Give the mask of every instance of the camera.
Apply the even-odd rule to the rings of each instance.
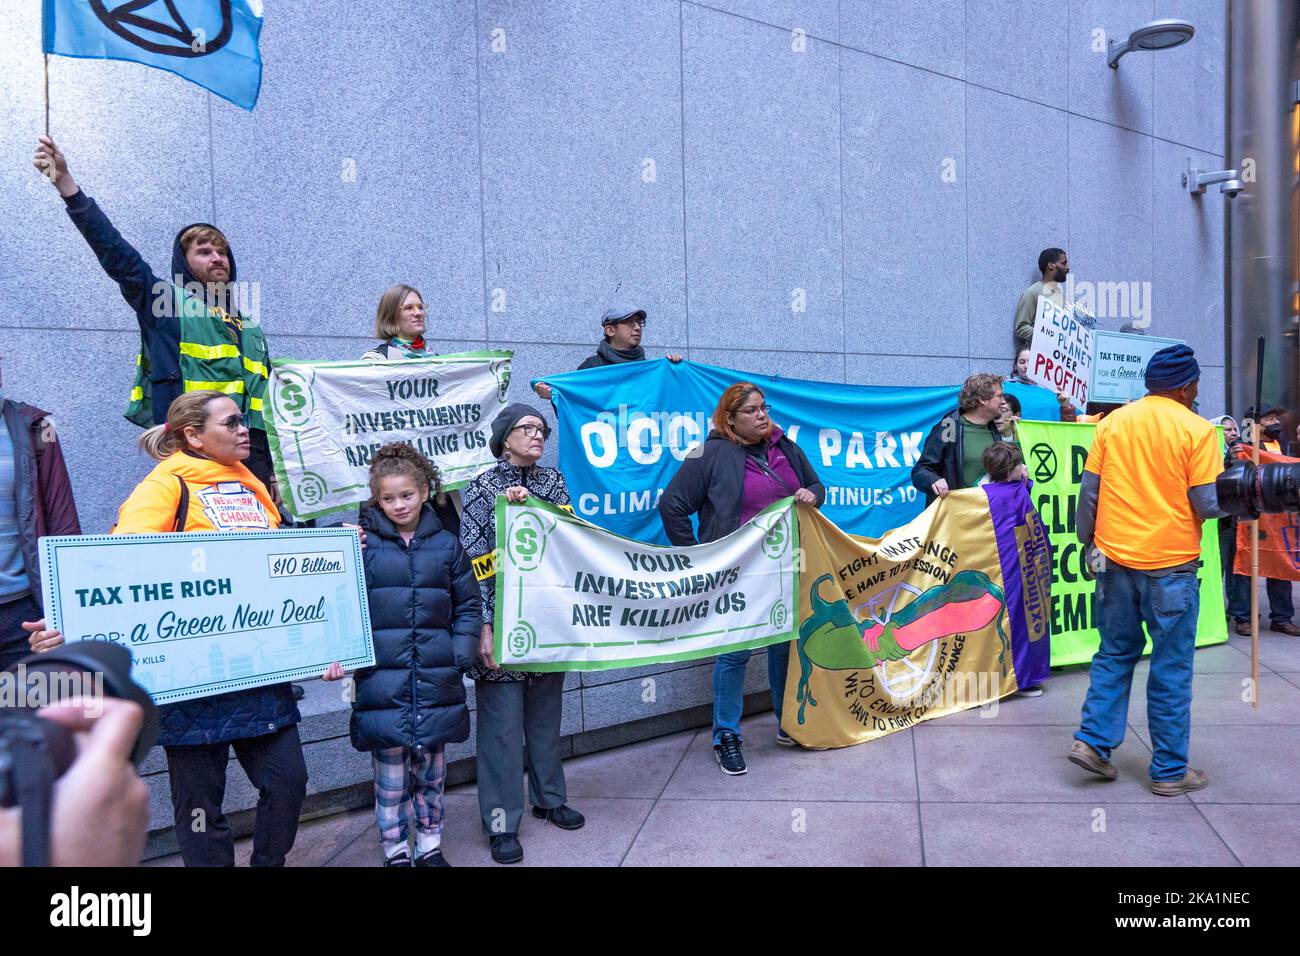
[[[1270,463],[1257,466],[1251,462],[1236,461],[1220,474],[1216,481],[1216,493],[1220,508],[1239,520],[1252,520],[1269,513],[1300,512],[1300,462],[1288,463]]]
[[[37,708],[79,698],[92,707],[96,700],[112,697],[133,701],[143,708],[144,718],[130,758],[138,767],[158,737],[158,712],[147,692],[130,678],[132,658],[127,649],[105,642],[78,642],[41,654],[31,654],[0,674],[0,808],[22,807],[22,861],[24,866],[45,866],[49,859],[49,829],[53,786],[75,760],[77,749],[73,734],[63,726],[37,716]]]

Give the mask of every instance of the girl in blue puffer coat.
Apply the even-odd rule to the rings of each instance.
[[[481,618],[481,594],[457,535],[443,528],[432,504],[445,502],[437,469],[421,454],[406,444],[394,443],[380,448],[372,462],[369,482],[372,498],[362,509],[361,526],[368,532],[364,560],[376,664],[355,672],[350,730],[353,747],[372,754],[375,777],[376,814],[386,866],[412,866],[408,841],[408,816],[415,819],[415,866],[448,866],[440,850],[445,772],[444,744],[467,740],[470,724],[462,675],[477,663]],[[336,662],[322,676],[337,681],[346,675]]]

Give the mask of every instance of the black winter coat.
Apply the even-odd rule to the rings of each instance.
[[[938,497],[932,490],[934,483],[941,478],[945,480],[951,491],[967,487],[963,480],[963,436],[966,423],[959,411],[955,410],[945,415],[932,429],[925,440],[921,455],[912,469],[912,483],[917,489],[925,494],[927,507]],[[987,426],[995,442],[1008,441],[998,430],[995,423],[990,422]]]
[[[361,523],[368,535],[364,561],[376,664],[357,671],[350,729],[353,748],[364,751],[404,747],[417,750],[468,739],[469,717],[462,675],[476,662],[482,621],[479,589],[459,539],[441,526],[431,503],[425,503],[418,526],[408,546],[378,506],[363,510]]]
[[[711,430],[708,440],[688,455],[662,495],[658,507],[665,531],[671,543],[677,546],[689,546],[698,542],[690,523],[691,514],[699,513],[698,543],[704,543],[724,537],[737,529],[744,496],[744,480],[747,453],[743,447]],[[784,454],[798,478],[800,488],[806,488],[816,496],[818,508],[825,500],[825,489],[804,452],[783,433],[774,446]]]

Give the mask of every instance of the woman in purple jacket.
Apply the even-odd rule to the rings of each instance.
[[[772,503],[792,495],[799,502],[820,507],[825,498],[825,490],[804,452],[771,421],[763,392],[754,383],[744,382],[731,385],[723,394],[713,414],[709,440],[686,458],[661,497],[659,510],[667,536],[674,545],[685,546],[717,540],[734,531]],[[751,653],[748,649],[717,656],[713,676],[714,703],[713,734],[715,757],[724,773],[733,775],[746,773],[739,722],[742,713],[745,667]],[[794,741],[779,728],[790,645],[781,643],[768,648],[768,672],[777,724],[777,744],[793,747]],[[690,517],[698,513],[699,537],[693,532]]]

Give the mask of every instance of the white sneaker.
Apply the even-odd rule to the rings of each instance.
[[[783,747],[795,747],[799,745],[792,737],[785,733],[779,726],[776,735],[776,744]]]
[[[1043,696],[1044,692],[1042,685],[1034,685],[1029,687],[1020,688],[1015,691],[1014,696],[1030,698],[1039,697]]]

